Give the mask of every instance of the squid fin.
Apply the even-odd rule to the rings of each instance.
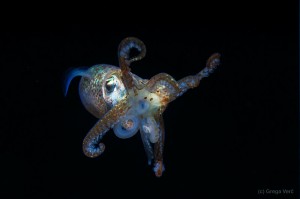
[[[64,96],[66,96],[68,91],[69,86],[72,80],[73,79],[78,76],[90,77],[87,72],[88,67],[81,67],[79,68],[72,68],[68,69],[66,73],[65,74],[63,84],[63,88]]]

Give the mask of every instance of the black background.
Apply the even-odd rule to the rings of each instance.
[[[160,196],[188,198],[197,198],[204,195],[208,198],[242,197],[259,198],[258,190],[275,189],[273,190],[294,189],[295,193],[284,197],[295,198],[298,190],[298,74],[298,27],[284,24],[263,26],[252,24],[132,25],[75,25],[59,26],[55,28],[33,28],[22,31],[1,31],[0,48],[2,106],[3,118],[1,124],[1,144],[2,184],[1,193],[28,197],[83,198],[94,196],[98,198],[109,198],[115,196]],[[212,53],[219,52],[222,56],[222,65],[208,78],[202,80],[199,87],[190,91],[170,104],[164,114],[166,133],[164,158],[166,170],[161,178],[155,178],[152,168],[147,165],[146,157],[139,134],[127,140],[118,139],[111,130],[105,137],[106,151],[99,158],[91,159],[82,154],[82,140],[97,120],[85,110],[80,101],[78,90],[79,78],[73,79],[67,97],[63,97],[62,82],[65,71],[71,67],[90,66],[103,63],[118,65],[117,48],[120,41],[129,36],[139,37],[147,46],[147,56],[142,60],[132,64],[132,72],[143,78],[150,78],[159,72],[166,72],[178,80],[188,75],[195,74],[204,68],[206,60]]]

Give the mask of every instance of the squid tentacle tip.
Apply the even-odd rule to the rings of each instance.
[[[156,177],[161,177],[163,173],[165,170],[164,163],[163,165],[162,161],[157,161],[154,166],[153,168],[154,174],[155,172]]]

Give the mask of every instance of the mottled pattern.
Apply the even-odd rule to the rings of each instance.
[[[165,137],[165,132],[163,119],[162,115],[169,103],[177,98],[189,89],[197,87],[201,79],[210,75],[220,63],[220,55],[216,53],[211,56],[208,60],[205,68],[195,75],[189,76],[177,81],[170,75],[165,73],[161,73],[154,76],[149,80],[143,79],[132,73],[131,74],[130,64],[135,61],[141,60],[146,55],[146,48],[143,42],[136,38],[130,37],[125,39],[120,43],[118,51],[119,61],[120,68],[106,64],[96,65],[87,70],[76,69],[67,77],[65,93],[67,92],[70,81],[76,76],[82,76],[79,87],[79,93],[84,107],[99,120],[89,132],[84,139],[83,144],[83,151],[86,156],[93,158],[97,157],[104,152],[105,146],[101,141],[109,129],[113,129],[116,136],[122,139],[129,138],[140,132],[149,165],[153,164],[153,170],[156,176],[160,177],[165,169],[163,162],[163,157]],[[137,56],[130,58],[130,52],[133,47],[140,52]]]
[[[103,87],[106,79],[112,74],[116,74],[120,77],[120,69],[114,66],[103,64],[101,65],[96,65],[92,67],[88,70],[86,72],[91,77],[82,77],[79,86],[79,92],[81,100],[84,106],[89,112],[95,116],[95,117],[100,118],[110,109],[109,103],[106,102],[104,98],[104,91]]]
[[[128,110],[128,106],[127,101],[125,98],[124,100],[120,101],[115,107],[106,113],[104,117],[97,122],[84,139],[83,144],[83,151],[85,155],[92,158],[96,157],[100,155],[104,152],[105,146],[103,143],[99,143],[102,138],[109,129],[118,122],[119,117],[125,115]]]

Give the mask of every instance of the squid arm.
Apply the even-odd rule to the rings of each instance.
[[[220,54],[218,53],[214,53],[216,54],[211,55],[207,61],[206,66],[203,70],[201,70],[198,74],[185,77],[178,81],[178,86],[179,84],[180,91],[178,94],[178,96],[180,96],[188,90],[188,89],[197,87],[199,84],[201,79],[202,79],[209,76],[216,68],[220,63]]]
[[[175,99],[180,91],[179,85],[173,77],[166,73],[159,73],[151,78],[148,83],[147,85],[147,89],[151,92],[160,95],[160,92],[164,92],[165,89],[167,91],[164,93],[163,94],[166,99],[166,104]]]
[[[153,149],[151,143],[149,139],[149,134],[148,134],[144,131],[142,126],[140,126],[140,131],[141,137],[144,147],[147,157],[148,161],[148,165],[151,165],[153,158]]]
[[[127,90],[130,89],[134,89],[134,90],[136,94],[135,88],[134,81],[130,73],[130,67],[129,67],[132,62],[140,60],[145,57],[146,53],[146,49],[145,45],[142,41],[138,39],[133,37],[131,37],[124,39],[120,44],[118,50],[119,64],[122,74],[122,80]],[[130,56],[130,51],[132,48],[136,48],[139,52],[140,53],[136,56],[132,58],[128,57]]]
[[[105,149],[105,145],[102,143],[100,143],[101,140],[106,133],[112,126],[116,124],[121,116],[125,115],[129,108],[127,100],[127,98],[121,100],[116,106],[105,114],[103,118],[100,119],[88,133],[84,139],[83,144],[83,151],[85,155],[91,158],[94,158],[99,156],[103,153]]]
[[[161,177],[162,174],[165,169],[164,170],[163,159],[163,153],[165,137],[165,131],[163,118],[161,114],[156,114],[155,117],[155,119],[160,129],[159,134],[159,138],[157,142],[155,143],[154,148],[154,164],[155,164],[153,169],[157,177]]]

